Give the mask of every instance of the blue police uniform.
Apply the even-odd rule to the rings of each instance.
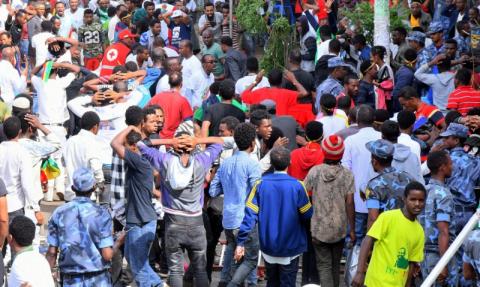
[[[456,220],[458,224],[457,235],[461,230],[464,225],[465,225],[476,210],[477,202],[474,189],[480,179],[480,159],[472,156],[465,152],[462,147],[457,147],[450,150],[450,155],[453,165],[452,175],[446,182],[451,191],[454,200],[456,215]]]
[[[453,197],[447,185],[437,180],[432,178],[426,187],[427,191],[427,197],[424,212],[420,217],[420,221],[424,227],[425,235],[425,255],[424,260],[421,264],[422,274],[425,277],[431,272],[441,257],[438,250],[438,243],[439,231],[437,225],[438,222],[449,222],[449,234],[450,244],[455,238],[455,230],[456,226],[454,214],[454,204]],[[457,286],[459,270],[455,260],[451,260],[448,266],[448,271],[447,286]]]
[[[59,267],[63,283],[63,286],[72,286],[76,287],[91,286],[111,286],[111,278],[107,269],[110,267],[110,263],[103,260],[101,253],[101,248],[113,247],[112,226],[112,220],[108,211],[92,202],[90,198],[84,197],[76,197],[70,202],[56,209],[53,214],[48,224],[48,245],[59,248]]]
[[[480,229],[476,229],[471,232],[468,238],[464,243],[463,247],[464,251],[463,256],[463,262],[469,264],[473,267],[477,280],[477,285],[475,286],[480,286],[480,281],[477,279],[480,278]]]
[[[393,209],[402,208],[404,204],[403,198],[406,185],[415,180],[407,173],[402,171],[398,171],[393,167],[386,167],[379,175],[368,182],[366,189],[366,195],[367,199],[366,204],[368,209],[377,209],[381,212]]]

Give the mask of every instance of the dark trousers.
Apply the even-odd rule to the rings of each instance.
[[[165,214],[165,240],[169,271],[169,286],[174,287],[183,286],[184,264],[184,249],[187,251],[190,261],[189,269],[193,272],[196,286],[208,286],[209,284],[206,272],[206,234],[205,229],[202,223],[203,219],[184,217]]]
[[[324,243],[313,239],[313,245],[315,250],[317,263],[317,267],[320,279],[320,285],[323,287],[338,287],[340,280],[340,263],[342,255],[344,244],[344,239],[334,243]]]
[[[267,287],[296,287],[296,280],[298,269],[299,257],[296,258],[291,260],[290,264],[286,265],[275,264],[271,264],[265,261],[265,265],[267,278]]]
[[[315,251],[313,247],[311,234],[310,227],[310,220],[308,220],[307,227],[307,241],[308,245],[307,247],[307,251],[303,253],[302,258],[302,285],[313,284],[319,284],[319,277],[316,264]]]
[[[114,253],[112,260],[111,272],[112,286],[117,287],[121,287],[128,286],[132,281],[132,275],[128,264],[126,269],[123,269],[124,246],[119,248],[118,252]],[[113,221],[113,226],[114,232],[118,232],[122,231],[124,227],[119,221],[114,218]]]
[[[165,250],[165,225],[163,220],[157,220],[157,227],[154,241],[150,250],[149,261],[151,266],[155,271],[156,263],[160,264],[159,265],[161,273],[168,273],[168,267]]]
[[[216,251],[216,247],[220,237],[223,230],[222,221],[222,215],[216,213],[212,208],[208,208],[206,213],[208,217],[204,218],[205,222],[205,227],[207,234],[207,276],[211,282],[211,276],[213,269],[214,262]]]

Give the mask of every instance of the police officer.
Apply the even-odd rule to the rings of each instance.
[[[406,39],[408,42],[410,47],[416,51],[417,52],[416,69],[417,69],[421,66],[428,63],[430,60],[429,55],[426,49],[425,48],[425,39],[426,37],[424,33],[417,31],[413,31],[411,32],[410,32]]]
[[[441,145],[449,151],[451,159],[453,163],[453,172],[451,177],[445,181],[450,189],[454,199],[456,219],[458,226],[456,233],[458,235],[475,211],[477,206],[476,196],[474,191],[476,184],[480,179],[480,159],[471,155],[464,151],[463,147],[465,142],[468,137],[468,128],[462,124],[452,123],[448,126],[447,130],[440,134],[443,140]]]
[[[371,163],[375,172],[380,174],[369,181],[365,190],[367,199],[366,203],[368,210],[368,229],[379,216],[380,213],[388,210],[402,208],[403,206],[403,198],[405,187],[414,180],[408,173],[401,171],[397,171],[392,165],[394,150],[394,145],[388,141],[383,139],[380,139],[375,141],[371,141],[366,144],[366,148],[371,152]]]
[[[427,165],[431,172],[431,179],[426,187],[428,195],[425,206],[424,215],[419,218],[424,228],[425,234],[424,260],[421,264],[422,275],[426,277],[433,269],[455,238],[455,230],[454,205],[453,196],[445,182],[446,179],[452,175],[452,162],[447,152],[443,151],[435,151],[430,153],[427,159]],[[443,269],[437,279],[437,286],[457,286],[458,278],[458,267],[456,260],[452,260],[449,265]]]
[[[464,250],[463,257],[463,274],[466,279],[471,279],[480,278],[480,229],[478,228],[473,230],[466,241],[463,246]]]
[[[431,60],[440,54],[445,54],[444,35],[444,28],[441,22],[432,22],[429,27],[428,33],[427,33],[430,38],[431,38],[433,43],[426,47],[426,50],[429,56],[429,60]]]
[[[48,246],[47,259],[52,269],[55,265],[57,255],[60,250],[59,265],[61,286],[95,286],[100,287],[111,286],[111,278],[108,270],[114,252],[123,242],[124,234],[121,235],[114,245],[112,234],[112,219],[107,210],[94,203],[90,198],[91,194],[95,191],[96,185],[94,174],[90,169],[80,168],[74,172],[72,189],[77,195],[72,201],[61,206],[55,210],[48,224]]]

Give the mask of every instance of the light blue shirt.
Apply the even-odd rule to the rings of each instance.
[[[261,180],[261,169],[259,163],[251,158],[248,153],[241,151],[236,151],[233,156],[224,160],[211,183],[209,191],[210,196],[214,197],[224,193],[224,199],[223,219],[222,224],[225,229],[235,229],[239,228],[244,217],[246,200],[256,181]]]
[[[371,127],[365,127],[360,129],[357,133],[348,137],[344,142],[345,148],[342,160],[342,165],[348,168],[353,173],[355,180],[355,187],[356,191],[354,195],[355,212],[366,213],[368,212],[365,201],[360,197],[360,192],[365,192],[366,187],[368,182],[378,174],[373,169],[371,162],[371,154],[365,146],[368,142],[381,139],[381,133],[375,130]]]
[[[331,94],[336,97],[342,92],[344,88],[343,87],[338,81],[330,76],[322,82],[317,88],[317,93],[316,98],[315,107],[317,111],[320,111],[320,98],[325,94]]]

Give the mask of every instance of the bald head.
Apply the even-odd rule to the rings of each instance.
[[[151,55],[152,61],[157,65],[161,65],[165,59],[165,53],[164,49],[160,47],[157,47],[153,49]]]
[[[14,55],[15,53],[15,49],[12,47],[7,47],[2,50],[2,58],[8,58]]]

